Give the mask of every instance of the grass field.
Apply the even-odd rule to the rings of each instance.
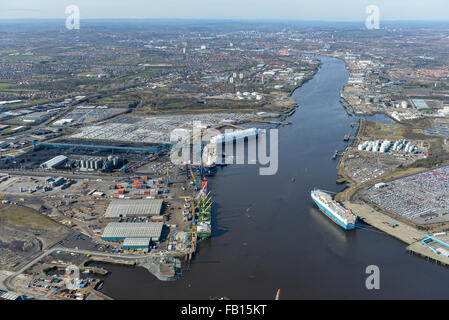
[[[0,224],[6,224],[14,226],[27,226],[33,228],[41,229],[49,231],[56,231],[63,226],[49,218],[30,208],[23,206],[11,204],[0,204]]]
[[[18,56],[5,56],[1,57],[1,60],[12,61],[23,61],[38,60],[39,58],[40,57],[25,55],[27,56],[20,55]]]

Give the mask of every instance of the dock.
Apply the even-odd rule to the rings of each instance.
[[[408,254],[420,257],[431,262],[445,267],[449,267],[449,258],[442,255],[443,254],[438,254],[434,252],[427,248],[420,241],[412,244],[407,247],[406,250]]]
[[[425,234],[407,225],[381,213],[372,208],[366,204],[357,204],[346,201],[342,203],[346,208],[350,209],[358,216],[360,220],[408,244],[411,244],[417,241],[421,240],[425,238]],[[396,227],[392,227],[392,225],[397,225]]]
[[[289,125],[292,123],[284,120],[279,121],[273,120],[272,120],[254,119],[256,120],[251,121],[254,122],[267,124],[282,125]]]
[[[352,116],[353,114],[354,113],[352,108],[348,102],[342,97],[341,97],[339,101],[340,103],[344,108],[346,112],[349,116]]]
[[[351,209],[359,218],[359,219],[377,229],[384,232],[393,237],[407,244],[406,251],[408,254],[415,255],[442,266],[449,267],[449,257],[445,256],[434,251],[423,243],[423,240],[428,238],[424,231],[420,231],[406,224],[396,220],[375,210],[366,204],[360,204],[352,203],[348,201],[344,201],[343,204],[346,208]]]

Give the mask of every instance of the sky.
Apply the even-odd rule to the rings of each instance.
[[[408,20],[449,21],[449,0],[443,0],[99,0],[0,0],[0,19],[63,19],[67,17],[65,10],[68,5],[78,5],[81,19],[163,19],[167,18],[182,19],[223,19],[276,20],[355,21],[364,21],[368,15],[364,12],[368,5],[376,5],[380,8],[380,20]]]

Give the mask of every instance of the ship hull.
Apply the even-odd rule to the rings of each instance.
[[[211,232],[200,232],[202,233],[198,233],[197,235],[200,239],[204,239],[212,237],[211,236]]]
[[[318,201],[312,197],[312,198],[322,213],[324,214],[335,223],[341,227],[346,230],[354,230],[355,228],[355,224],[347,224],[343,221],[336,215],[334,214],[324,206]]]
[[[207,174],[211,175],[217,171],[217,169],[216,165],[212,165],[214,166],[205,166],[203,167],[206,174]]]

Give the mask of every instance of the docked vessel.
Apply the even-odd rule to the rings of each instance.
[[[210,174],[214,173],[216,170],[217,154],[216,145],[209,143],[204,147],[202,155],[203,171],[204,169],[205,173]]]
[[[322,212],[329,218],[337,224],[346,230],[351,230],[355,229],[355,225],[357,216],[353,214],[351,210],[344,208],[341,204],[334,200],[330,194],[324,191],[317,189],[311,190],[311,196],[314,201]]]
[[[197,198],[198,203],[196,207],[198,208],[198,216],[196,224],[196,228],[197,234],[199,238],[209,238],[212,234],[212,230],[211,226],[212,222],[212,199],[207,191],[207,180],[203,180],[202,189],[198,195],[198,200]]]
[[[211,201],[207,202],[207,200],[205,201],[201,201],[199,204],[199,210],[197,226],[197,231],[198,237],[203,238],[207,238],[211,237],[212,232],[211,231],[211,225],[212,221],[211,220],[212,212],[211,205]]]
[[[237,142],[246,139],[244,138],[248,139],[259,136],[258,135],[260,130],[256,128],[248,128],[250,129],[239,130],[233,131],[228,133],[220,134],[211,138],[210,141],[211,144],[217,144],[233,142]]]
[[[232,154],[228,159],[224,154],[222,148],[222,144],[231,143],[235,143],[245,141],[245,139],[250,139],[257,138],[261,134],[265,133],[264,129],[250,128],[248,129],[234,131],[227,133],[220,134],[211,138],[209,142],[202,150],[202,163],[205,173],[210,174],[215,173],[217,165],[223,165],[229,163],[233,163]],[[218,147],[220,151],[217,150]]]

